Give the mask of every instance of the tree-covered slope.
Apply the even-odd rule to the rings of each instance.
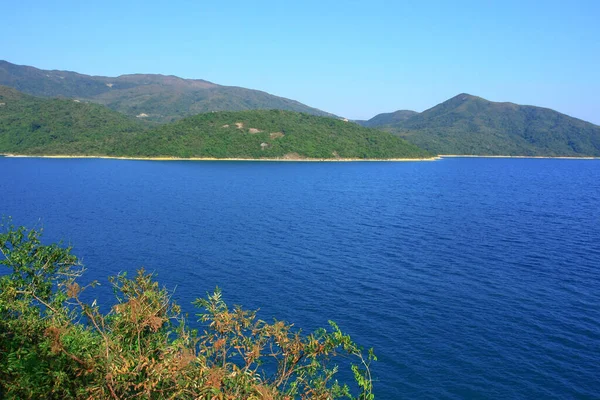
[[[360,125],[367,127],[384,128],[382,127],[394,126],[399,123],[403,122],[419,113],[409,110],[399,110],[394,112],[388,113],[381,113],[370,119],[365,121],[364,120],[354,121]]]
[[[102,106],[69,99],[43,99],[23,94],[11,88],[0,86],[0,152],[24,154],[95,154],[101,152],[114,141],[122,137],[147,130],[146,124]]]
[[[113,148],[114,154],[125,154],[133,156],[154,156],[238,158],[324,158],[328,159],[343,158],[414,158],[429,157],[428,153],[389,133],[361,127],[355,124],[336,119],[280,110],[252,110],[236,112],[217,112],[201,114],[170,124],[160,126],[145,134],[127,138],[122,148]]]
[[[511,103],[497,103],[466,94],[461,94],[449,100],[406,120],[384,128],[431,152],[439,154],[490,155],[548,156],[600,156],[600,127],[549,109],[531,106],[523,106]]]
[[[91,76],[68,71],[43,70],[32,67],[16,65],[0,59],[0,85],[5,85],[31,95],[49,97],[68,97],[103,104],[116,111],[132,116],[162,123],[169,122],[202,112],[229,110],[233,111],[253,109],[281,109],[325,116],[333,116],[325,112],[305,105],[296,101],[276,96],[260,91],[236,87],[218,85],[204,80],[194,79],[183,79],[178,77],[153,74],[134,74],[115,77]]]
[[[101,105],[66,99],[44,99],[23,94],[13,89],[0,86],[0,153],[52,155],[98,155],[140,157],[153,157],[278,158],[411,158],[428,157],[428,153],[389,133],[363,127],[337,119],[279,110],[255,110],[232,112],[212,112],[186,118],[177,122],[151,127],[137,119],[126,116]]]

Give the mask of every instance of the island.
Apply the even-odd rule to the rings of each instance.
[[[69,99],[33,97],[7,87],[0,87],[0,153],[39,156],[76,156],[170,159],[245,159],[268,160],[396,160],[433,159],[432,154],[391,133],[364,127],[341,119],[283,110],[258,110],[207,112],[165,124],[151,123],[119,113],[102,105]]]

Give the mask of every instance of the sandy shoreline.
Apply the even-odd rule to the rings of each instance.
[[[347,158],[329,159],[307,158],[262,158],[258,159],[252,158],[222,158],[200,157],[183,158],[171,157],[134,157],[112,156],[65,155],[27,155],[7,153],[0,153],[0,157],[21,158],[44,158],[67,159],[108,159],[127,160],[150,161],[245,161],[268,162],[405,162],[428,161],[434,161],[446,158],[486,158],[515,159],[555,159],[578,160],[600,160],[600,157],[584,156],[580,157],[564,156],[521,156],[499,155],[464,155],[446,154],[428,158],[402,158],[380,159],[363,159]]]
[[[187,158],[165,157],[131,157],[109,156],[64,155],[26,155],[5,153],[0,155],[1,156],[15,158],[45,158],[68,159],[109,159],[128,160],[151,161],[246,161],[269,162],[404,162],[427,161],[434,161],[440,159],[440,157],[420,158],[403,158],[381,159],[358,159],[350,158],[328,159],[306,158],[263,158],[259,159],[251,158],[212,158],[208,157],[204,158],[198,157]]]

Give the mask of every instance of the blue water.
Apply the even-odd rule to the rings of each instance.
[[[361,345],[374,348],[380,360],[374,366],[376,398],[472,398],[600,398],[600,161],[501,159],[446,159],[434,162],[388,163],[149,162],[145,161],[29,159],[0,158],[0,215],[12,216],[15,224],[44,227],[46,241],[62,240],[71,243],[88,268],[87,276],[106,283],[105,276],[144,267],[159,274],[160,281],[176,291],[175,298],[193,313],[189,302],[220,285],[228,302],[259,310],[261,319],[282,318],[307,331],[326,324],[332,318]]]

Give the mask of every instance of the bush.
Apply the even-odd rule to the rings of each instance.
[[[305,336],[284,322],[268,323],[257,318],[256,313],[237,307],[230,309],[223,301],[219,290],[196,302],[202,332],[192,329],[167,290],[158,286],[154,276],[141,269],[132,280],[123,274],[110,278],[115,294],[116,302],[107,313],[101,312],[98,303],[86,304],[80,294],[96,284],[81,287],[76,280],[85,272],[69,248],[41,244],[39,231],[10,226],[0,234],[1,263],[12,271],[0,278],[0,398],[97,399],[162,398],[191,399],[322,399],[343,398],[374,399],[369,364],[376,358],[370,350],[367,355],[331,321],[329,330],[322,329]],[[354,390],[335,379],[338,368],[334,361],[341,357],[351,357],[357,364],[351,366],[355,379]]]

